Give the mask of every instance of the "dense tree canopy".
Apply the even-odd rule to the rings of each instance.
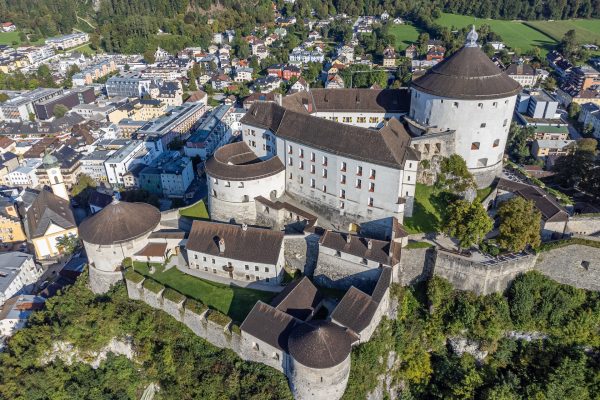
[[[500,221],[498,242],[501,247],[511,251],[519,252],[525,249],[529,246],[535,248],[539,246],[541,242],[540,236],[541,220],[541,214],[535,207],[533,201],[517,196],[500,204],[498,208],[498,216]]]

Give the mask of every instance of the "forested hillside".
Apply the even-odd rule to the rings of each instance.
[[[150,47],[160,45],[167,48],[180,48],[188,44],[206,45],[214,32],[234,28],[244,35],[250,33],[255,25],[273,20],[272,0],[43,0],[0,0],[0,21],[11,21],[21,28],[38,37],[46,37],[60,33],[69,33],[75,28],[88,30],[90,26],[84,19],[97,27],[93,35],[92,46],[101,47],[110,52],[141,52]],[[560,0],[536,1],[532,0],[480,1],[458,0],[299,0],[292,4],[277,0],[277,5],[285,14],[308,18],[313,9],[318,17],[345,13],[353,16],[362,15],[377,15],[385,11],[391,14],[421,20],[438,16],[442,11],[475,16],[481,18],[517,19],[555,19],[600,17],[600,0],[584,0],[572,1]],[[156,36],[159,30],[168,35]]]

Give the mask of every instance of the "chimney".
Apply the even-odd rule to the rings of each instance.
[[[371,250],[372,248],[372,244],[373,246],[372,240],[368,240],[367,245],[368,249]]]
[[[282,106],[282,94],[278,93],[275,93],[274,95],[274,99],[277,105]]]
[[[225,250],[225,242],[223,238],[222,237],[219,241],[219,250],[221,254],[223,254]]]
[[[245,223],[244,223],[241,225],[242,231],[246,232],[248,227],[249,226]]]
[[[349,234],[347,234],[346,238],[346,242],[349,244],[351,240],[351,235]]]

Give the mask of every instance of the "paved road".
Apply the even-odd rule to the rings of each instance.
[[[568,121],[567,112],[563,110],[558,110],[558,112],[561,116],[561,120],[566,123],[568,124],[568,129],[570,138],[574,140],[577,140],[582,138],[581,134],[577,131],[573,125]]]

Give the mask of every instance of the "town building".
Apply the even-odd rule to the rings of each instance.
[[[27,240],[16,205],[13,202],[0,197],[0,243],[8,243],[23,242]]]
[[[184,149],[185,155],[191,158],[199,156],[202,161],[206,161],[217,149],[231,141],[235,134],[239,134],[240,126],[239,122],[235,121],[234,112],[234,108],[230,105],[221,105],[207,113],[198,127],[186,142]]]
[[[69,110],[80,104],[87,104],[92,103],[95,99],[94,88],[78,88],[66,92],[62,94],[43,101],[38,102],[33,105],[34,111],[38,119],[45,120],[55,117],[54,112],[55,108],[60,105]]]
[[[189,268],[217,276],[240,281],[253,281],[273,285],[277,285],[282,281],[284,273],[284,263],[283,232],[267,229],[236,225],[197,220],[193,222],[186,246]]]
[[[74,33],[46,39],[45,44],[48,45],[57,50],[64,50],[79,46],[84,44],[89,41],[89,34],[84,32],[77,32]]]
[[[150,121],[136,132],[138,138],[147,138],[152,137],[159,138],[162,143],[163,148],[167,148],[167,145],[174,140],[178,140],[183,142],[187,140],[197,125],[199,121],[206,111],[206,107],[201,104],[189,103],[185,103],[177,107],[169,109],[165,115]]]
[[[77,227],[70,203],[67,190],[63,181],[59,163],[54,155],[48,154],[43,158],[43,164],[50,179],[52,192],[42,189],[26,213],[26,226],[28,239],[34,247],[37,260],[55,258],[61,255],[60,240],[66,237],[77,236]]]
[[[26,324],[28,319],[33,312],[42,309],[45,304],[45,298],[33,295],[17,295],[6,301],[0,309],[0,350],[2,346],[2,340],[11,336],[18,330],[22,329]]]
[[[106,83],[106,90],[108,97],[127,97],[125,98],[135,97],[139,98],[150,92],[150,87],[152,83],[152,79],[147,79],[131,73],[129,76],[115,76],[108,79]]]
[[[36,171],[37,169],[42,163],[41,159],[37,158],[29,158],[24,160],[23,164],[5,175],[4,180],[8,185],[13,186],[33,188],[37,187],[39,184],[38,177]]]
[[[149,165],[139,172],[139,186],[143,189],[151,193],[166,197],[174,197],[183,198],[194,178],[194,173],[191,159],[187,157],[181,157],[180,153],[175,151],[170,151],[163,153]]]
[[[9,122],[15,122],[30,121],[30,115],[35,114],[34,105],[41,102],[63,95],[64,91],[63,89],[54,89],[38,88],[21,95],[10,99],[0,105],[0,119]]]
[[[563,156],[572,153],[575,149],[576,145],[576,140],[534,140],[532,144],[531,152],[534,157],[541,159],[550,156]]]
[[[584,128],[591,127],[593,134],[596,138],[600,138],[600,107],[598,104],[590,103],[586,103],[582,105],[581,110],[578,121],[583,124]]]
[[[389,47],[384,50],[383,55],[383,67],[395,67],[396,65],[396,56],[395,51],[393,47]]]
[[[77,73],[72,76],[72,81],[73,87],[91,85],[97,80],[117,71],[117,65],[113,59],[107,59],[109,60],[104,60],[96,64],[89,66]]]
[[[465,46],[412,82],[411,87],[410,113],[405,119],[413,136],[412,141],[413,148],[420,152],[423,159],[458,154],[465,160],[468,168],[474,175],[479,187],[487,187],[500,172],[503,164],[503,158],[517,95],[521,90],[521,86],[499,69],[477,45],[478,36],[474,29],[468,34]]]
[[[107,178],[109,183],[119,186],[124,185],[123,177],[130,169],[135,164],[150,164],[162,151],[162,147],[155,149],[152,142],[146,142],[142,140],[129,140],[127,144],[119,149],[108,157],[104,162]]]
[[[505,71],[508,76],[516,81],[523,87],[531,88],[535,86],[538,80],[538,76],[535,70],[531,65],[526,63],[521,59],[519,61],[510,65]]]
[[[21,252],[6,252],[0,254],[0,306],[3,306],[7,300],[18,294],[29,294],[37,281],[43,272],[42,268],[36,264],[32,255]]]
[[[81,165],[80,169],[82,174],[88,175],[90,177],[96,182],[107,182],[108,178],[105,166],[105,163],[108,159],[116,150],[96,150],[82,157],[81,161]]]

